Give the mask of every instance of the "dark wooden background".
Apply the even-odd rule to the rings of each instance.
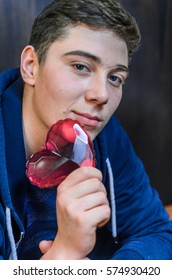
[[[127,131],[132,141],[137,153],[144,163],[150,178],[151,184],[157,189],[165,205],[166,204],[172,203],[172,134],[171,128],[172,112],[172,92],[171,87],[172,73],[171,69],[172,65],[172,0],[119,0],[136,18],[141,30],[142,36],[142,44],[140,50],[136,53],[130,66],[130,76],[124,88],[124,96],[121,104],[116,114]],[[18,66],[20,62],[20,54],[23,48],[28,42],[32,24],[35,17],[50,0],[0,0],[0,71],[13,67]]]

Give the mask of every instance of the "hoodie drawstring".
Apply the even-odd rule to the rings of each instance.
[[[11,252],[10,259],[15,260],[17,260],[17,254],[15,242],[14,237],[12,226],[11,216],[11,212],[10,208],[6,207],[6,218],[7,230],[9,239],[11,246]]]
[[[106,159],[106,164],[108,172],[109,178],[110,194],[111,213],[112,230],[112,235],[115,239],[117,237],[117,233],[116,216],[116,207],[115,198],[114,183],[113,174],[109,158]]]

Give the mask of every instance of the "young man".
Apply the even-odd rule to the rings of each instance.
[[[1,74],[0,79],[1,108],[0,135],[1,139],[0,154],[0,183],[1,203],[0,214],[1,220],[0,233],[0,253],[2,259],[82,259],[86,257],[93,259],[172,259],[172,225],[155,190],[151,188],[147,175],[142,164],[136,155],[126,134],[114,114],[122,98],[122,87],[128,75],[128,65],[133,53],[138,47],[140,40],[140,35],[136,22],[120,5],[116,0],[76,0],[72,1],[64,0],[56,0],[46,7],[42,13],[37,17],[33,26],[30,43],[22,52],[20,69],[13,69]],[[67,118],[80,122],[94,143],[97,163],[96,167],[81,167],[70,173],[63,182],[56,187],[48,189],[40,189],[30,183],[26,175],[26,161],[44,145],[48,130],[54,123]]]

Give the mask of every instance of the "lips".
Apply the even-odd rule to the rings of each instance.
[[[99,117],[96,116],[92,116],[86,113],[84,113],[74,112],[74,113],[76,116],[77,121],[79,121],[82,125],[86,126],[95,127],[102,121]]]

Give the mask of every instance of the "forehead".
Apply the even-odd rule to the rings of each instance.
[[[65,36],[61,39],[54,42],[50,47],[48,52],[53,52],[64,53],[73,52],[71,51],[80,50],[85,52],[89,52],[94,55],[104,59],[109,65],[110,62],[114,63],[128,65],[128,51],[127,46],[124,40],[114,33],[114,32],[106,30],[94,30],[84,26],[77,26],[75,27],[70,27],[66,32]]]

